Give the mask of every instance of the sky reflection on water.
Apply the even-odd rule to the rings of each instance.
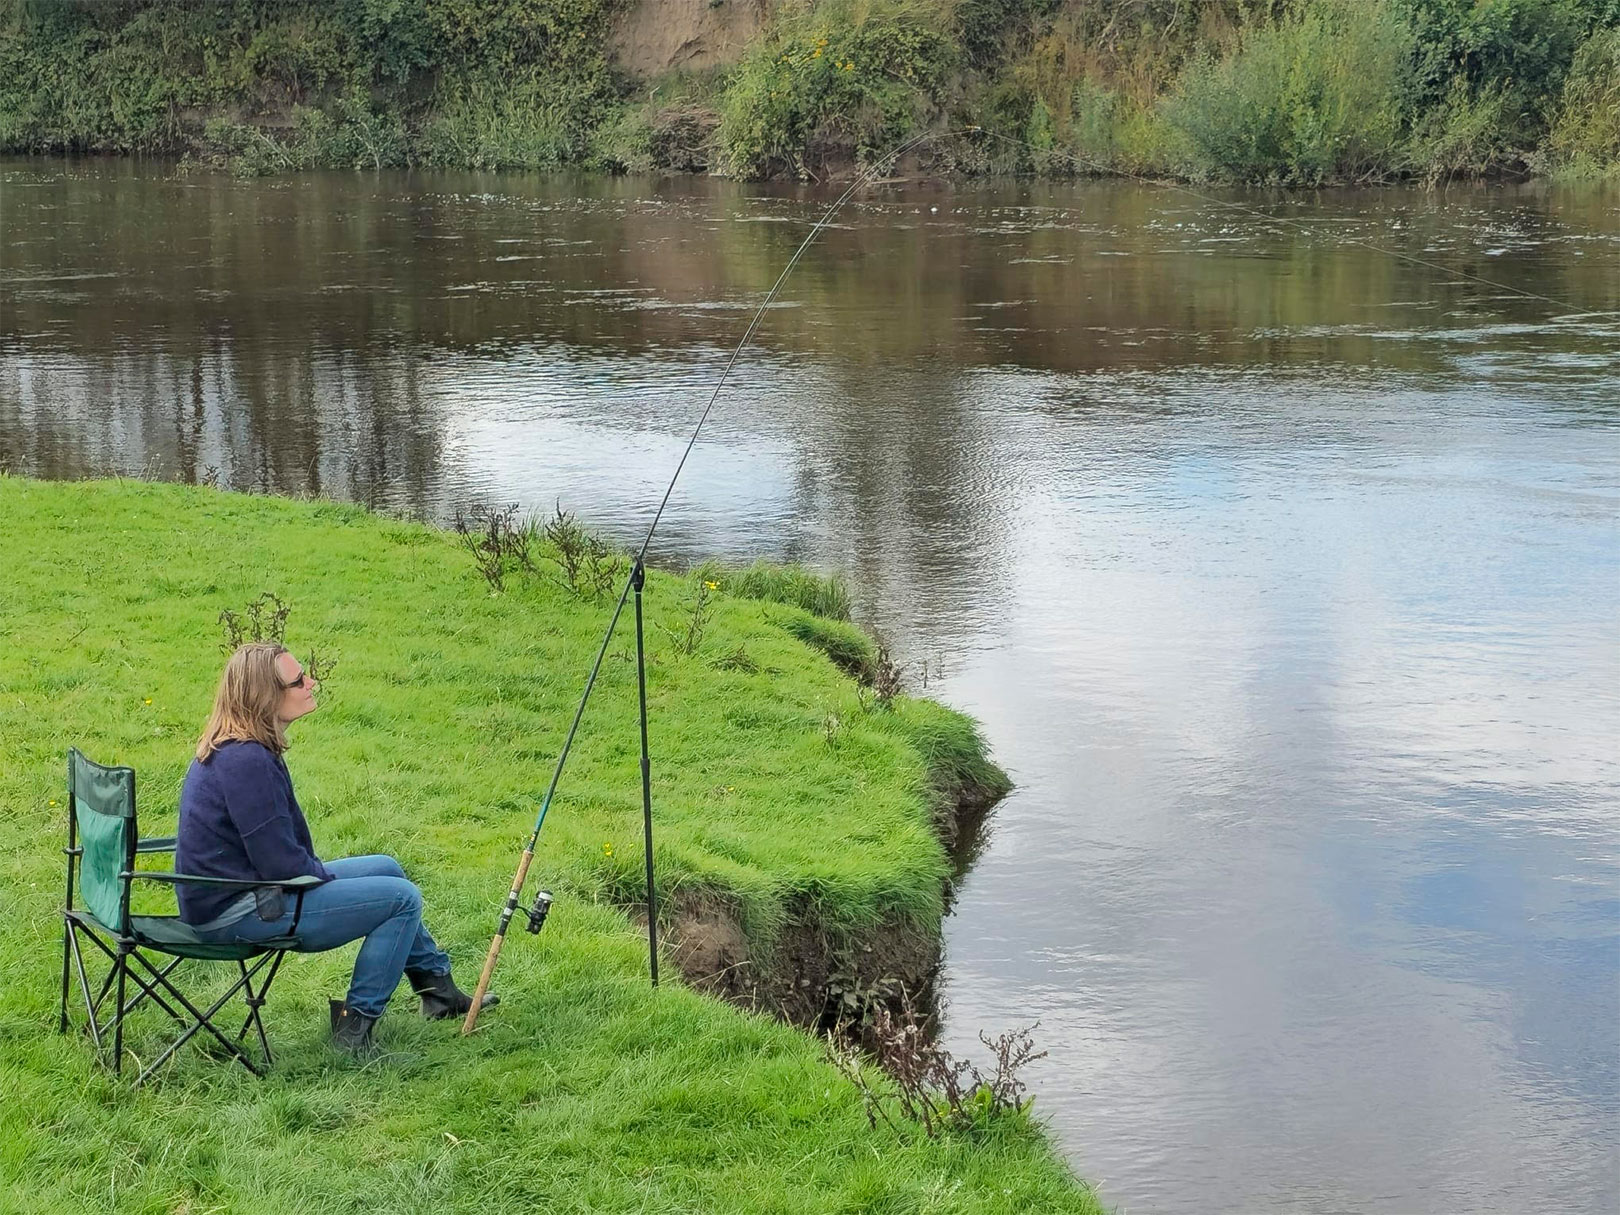
[[[976,714],[1020,787],[1002,806],[948,924],[948,1036],[953,1045],[1039,1018],[1038,1102],[1083,1174],[1126,1212],[1607,1210],[1620,1190],[1620,374],[1620,209],[1615,195],[1527,189],[1244,197],[1248,205],[1571,302],[1567,310],[1148,188],[1084,184],[885,192],[850,208],[793,280],[727,389],[659,533],[662,559],[786,557],[846,572],[865,620],[885,630],[935,694]],[[814,197],[716,183],[332,174],[248,184],[111,165],[1,164],[0,462],[46,476],[112,469],[276,491],[324,493],[441,518],[473,500],[573,507],[626,541],[639,535],[736,334],[818,209]]]

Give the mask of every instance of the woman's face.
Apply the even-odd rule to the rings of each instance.
[[[314,693],[319,684],[306,673],[292,653],[284,652],[276,657],[276,667],[283,689],[277,716],[283,724],[289,723],[315,710],[317,706]]]

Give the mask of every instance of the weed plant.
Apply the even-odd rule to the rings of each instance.
[[[256,642],[270,642],[285,644],[287,622],[292,610],[291,605],[271,591],[264,591],[252,599],[240,613],[230,608],[221,609],[218,620],[223,632],[222,648],[227,656],[245,644]]]
[[[502,592],[508,570],[535,572],[536,568],[531,551],[535,528],[519,520],[517,503],[504,508],[474,507],[469,512],[457,511],[453,528],[473,558],[476,567],[492,594]]]
[[[11,573],[0,591],[0,740],[0,964],[0,1210],[31,1212],[257,1210],[350,1215],[372,1211],[768,1212],[904,1210],[1094,1212],[1099,1208],[1025,1116],[998,1118],[931,1139],[868,1127],[860,1094],[801,1032],[695,994],[671,978],[656,994],[647,986],[645,942],[622,913],[642,884],[635,668],[606,664],[529,875],[558,894],[544,935],[510,937],[495,983],[503,998],[470,1039],[416,1018],[405,992],[378,1029],[383,1054],[359,1064],[327,1048],[325,999],[344,990],[355,947],[290,960],[265,1015],[278,1061],[265,1081],[188,1046],[150,1087],[134,1091],[97,1066],[81,1034],[56,1035],[65,748],[137,768],[144,833],[173,832],[176,796],[219,673],[219,612],[270,585],[295,609],[285,623],[290,645],[328,638],[344,650],[344,695],[296,726],[288,761],[323,854],[394,853],[424,889],[429,922],[468,980],[475,971],[610,608],[541,578],[513,578],[493,597],[454,535],[352,508],[130,482],[45,483],[0,476],[1,538]],[[853,682],[774,621],[786,606],[718,593],[703,650],[748,652],[750,664],[720,665],[654,641],[649,671],[661,906],[708,891],[742,908],[747,932],[764,944],[792,901],[804,900],[850,936],[897,918],[936,931],[946,860],[928,824],[927,795],[940,757],[972,736],[972,723],[938,705],[901,698],[892,714],[861,713]],[[682,581],[651,573],[646,601],[654,623],[679,625]],[[166,1020],[153,1009],[134,1017],[131,1049],[149,1058]],[[840,746],[827,748],[821,728],[829,712],[840,717]]]
[[[691,657],[699,652],[716,607],[712,596],[719,588],[718,582],[699,577],[692,580],[691,588],[681,616],[676,626],[663,625],[659,626],[671,642],[675,653],[684,657]],[[742,669],[742,664],[735,664],[730,669]]]
[[[548,546],[550,559],[558,566],[562,583],[572,594],[586,596],[600,603],[618,589],[630,570],[629,556],[618,551],[605,539],[592,533],[581,524],[573,513],[563,510],[560,503],[556,506],[554,516],[538,529],[532,524],[527,528],[530,533],[539,530]]]
[[[986,1076],[970,1059],[957,1059],[939,1041],[932,1021],[902,990],[899,1000],[855,1002],[869,1011],[858,1031],[830,1032],[825,1040],[828,1060],[860,1091],[869,1123],[875,1130],[880,1122],[896,1134],[905,1134],[904,1125],[920,1129],[929,1139],[993,1123],[996,1119],[1027,1113],[1034,1100],[1026,1096],[1025,1068],[1047,1054],[1034,1049],[1033,1026],[991,1037],[981,1031],[980,1040],[994,1059],[994,1070]],[[863,1045],[881,1071],[867,1066]]]

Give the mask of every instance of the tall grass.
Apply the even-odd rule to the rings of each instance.
[[[421,132],[419,141],[420,155],[427,163],[484,170],[507,169],[552,169],[579,159],[585,136],[581,125],[572,121],[566,103],[533,86],[514,88],[474,79],[454,89],[446,87]]]
[[[544,936],[509,936],[496,986],[505,997],[470,1040],[415,1018],[404,994],[378,1030],[385,1053],[364,1065],[343,1060],[325,1046],[324,997],[343,991],[354,948],[292,960],[265,1012],[278,1062],[264,1082],[188,1047],[154,1086],[132,1092],[95,1066],[86,1040],[54,1033],[58,961],[64,748],[138,769],[144,831],[173,831],[176,794],[218,670],[219,613],[271,588],[292,606],[287,641],[339,659],[318,713],[298,724],[288,759],[323,853],[390,851],[424,887],[429,923],[465,974],[477,963],[609,609],[543,579],[513,578],[493,597],[454,536],[346,508],[134,483],[47,484],[0,476],[0,547],[10,571],[0,594],[7,645],[0,649],[0,969],[0,1209],[11,1212],[256,1210],[348,1215],[377,1211],[758,1212],[848,1211],[1097,1212],[1030,1121],[1018,1117],[936,1141],[868,1129],[858,1095],[803,1034],[692,993],[672,979],[656,994],[646,985],[645,943],[615,904],[640,888],[635,669],[622,645],[610,653],[529,877],[559,894]],[[707,890],[749,907],[752,932],[800,902],[854,935],[878,922],[937,927],[945,858],[929,827],[928,793],[939,772],[970,769],[971,722],[921,701],[866,715],[853,683],[771,620],[791,608],[722,593],[701,651],[687,658],[658,640],[681,613],[682,581],[654,573],[648,586],[657,860],[666,897]],[[131,1049],[149,1057],[166,1025],[154,1009],[135,1017]],[[728,669],[712,660],[742,647],[759,661]],[[822,728],[830,713],[843,722],[834,748]]]
[[[836,665],[854,678],[864,683],[871,680],[877,660],[876,648],[866,634],[848,623],[803,611],[791,611],[778,614],[776,618],[783,628],[808,645],[824,654]]]
[[[790,605],[809,613],[836,621],[848,621],[851,613],[851,600],[847,584],[839,576],[818,574],[802,566],[780,564],[760,561],[743,568],[730,568],[715,562],[704,563],[694,572],[700,577],[717,581],[728,594]]]

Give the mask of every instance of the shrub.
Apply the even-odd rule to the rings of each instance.
[[[1568,176],[1620,175],[1620,27],[1598,30],[1582,44],[1574,59],[1546,147],[1554,168]]]
[[[720,118],[701,95],[666,103],[626,107],[594,132],[589,160],[595,167],[619,171],[644,172],[657,169],[691,172],[705,172],[714,158],[714,137]]]
[[[418,159],[470,168],[544,168],[579,159],[616,100],[605,35],[617,0],[283,0],[274,4],[243,0],[152,0],[140,4],[45,3],[17,5],[0,22],[0,150],[193,152],[248,174],[318,166],[381,168]],[[322,114],[324,125],[297,116]]]
[[[1415,34],[1411,100],[1426,113],[1440,106],[1466,127],[1478,114],[1494,110],[1497,143],[1528,149],[1545,129],[1579,41],[1606,4],[1611,22],[1617,14],[1608,0],[1390,0]],[[1457,82],[1461,80],[1468,104],[1462,104]]]
[[[885,149],[927,121],[940,109],[940,92],[956,59],[957,47],[933,9],[901,0],[881,0],[858,9],[832,3],[787,17],[729,76],[720,100],[719,159],[722,170],[746,178],[764,177],[781,168],[807,178],[836,157],[864,158]]]
[[[1413,168],[1430,183],[1458,176],[1481,176],[1507,167],[1523,158],[1510,136],[1512,127],[1506,90],[1491,86],[1475,94],[1464,78],[1456,78],[1443,104],[1427,113],[1412,134],[1409,159]]]
[[[1163,107],[1165,119],[1183,142],[1184,168],[1194,177],[1313,184],[1331,180],[1369,180],[1392,175],[1402,161],[1403,107],[1413,43],[1410,31],[1381,0],[1359,5],[1346,0],[1312,0],[1297,12],[1243,29],[1233,52],[1222,59],[1207,57],[1191,62]]]

